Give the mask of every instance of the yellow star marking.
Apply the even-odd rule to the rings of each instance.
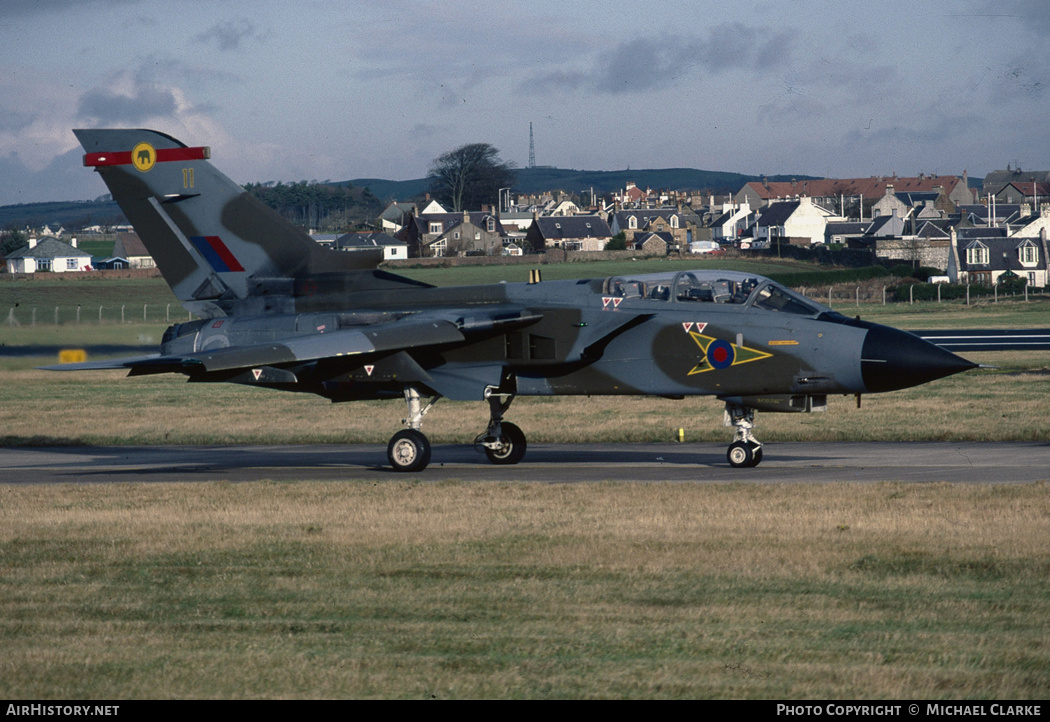
[[[708,347],[718,339],[694,332],[688,333],[702,350],[704,357],[687,375],[693,375],[715,370],[715,366],[711,365],[707,357]],[[730,366],[734,366],[773,357],[772,354],[741,346],[732,345],[734,356]]]

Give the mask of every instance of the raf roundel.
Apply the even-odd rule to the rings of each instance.
[[[146,172],[152,169],[156,161],[157,154],[153,146],[148,143],[143,142],[135,146],[132,152],[132,162],[135,168],[141,172]]]
[[[708,361],[713,368],[721,370],[732,366],[735,360],[735,353],[733,347],[727,342],[723,340],[716,340],[709,345],[706,353]]]

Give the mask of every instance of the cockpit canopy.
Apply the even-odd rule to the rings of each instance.
[[[806,316],[816,316],[828,310],[803,296],[763,276],[730,271],[691,270],[685,271],[610,277],[604,282],[603,293],[613,297],[642,299],[678,303],[703,303],[734,304]]]

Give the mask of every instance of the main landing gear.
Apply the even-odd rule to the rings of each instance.
[[[431,456],[431,446],[429,441],[420,430],[423,417],[442,396],[436,395],[423,407],[420,392],[414,387],[405,387],[404,396],[408,406],[408,417],[402,421],[409,427],[398,432],[393,436],[388,444],[387,457],[395,471],[406,472],[415,472],[423,470],[429,463]]]
[[[517,464],[524,456],[527,446],[525,435],[517,425],[501,420],[514,398],[513,394],[499,393],[495,387],[488,387],[484,392],[490,406],[490,420],[486,431],[475,439],[475,447],[481,447],[491,463],[499,465]]]
[[[755,410],[750,408],[734,405],[727,402],[725,407],[724,426],[733,426],[735,430],[734,442],[730,445],[727,451],[727,459],[730,465],[737,468],[748,468],[757,466],[762,461],[762,444],[752,436],[752,430],[754,426]]]
[[[424,470],[431,459],[431,445],[426,436],[421,432],[422,418],[442,396],[436,394],[424,406],[420,391],[414,387],[406,387],[404,393],[409,415],[402,422],[408,427],[396,433],[389,442],[387,451],[388,461],[396,472],[416,472]],[[502,420],[514,397],[513,394],[499,393],[497,388],[490,387],[485,390],[485,397],[489,401],[491,417],[486,431],[475,439],[475,446],[482,448],[491,463],[501,465],[517,464],[523,458],[527,447],[525,435],[517,425]]]

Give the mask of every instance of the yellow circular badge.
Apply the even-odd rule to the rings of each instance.
[[[143,142],[135,146],[132,152],[132,162],[136,169],[142,172],[147,172],[152,168],[156,161],[156,150],[148,143]]]

